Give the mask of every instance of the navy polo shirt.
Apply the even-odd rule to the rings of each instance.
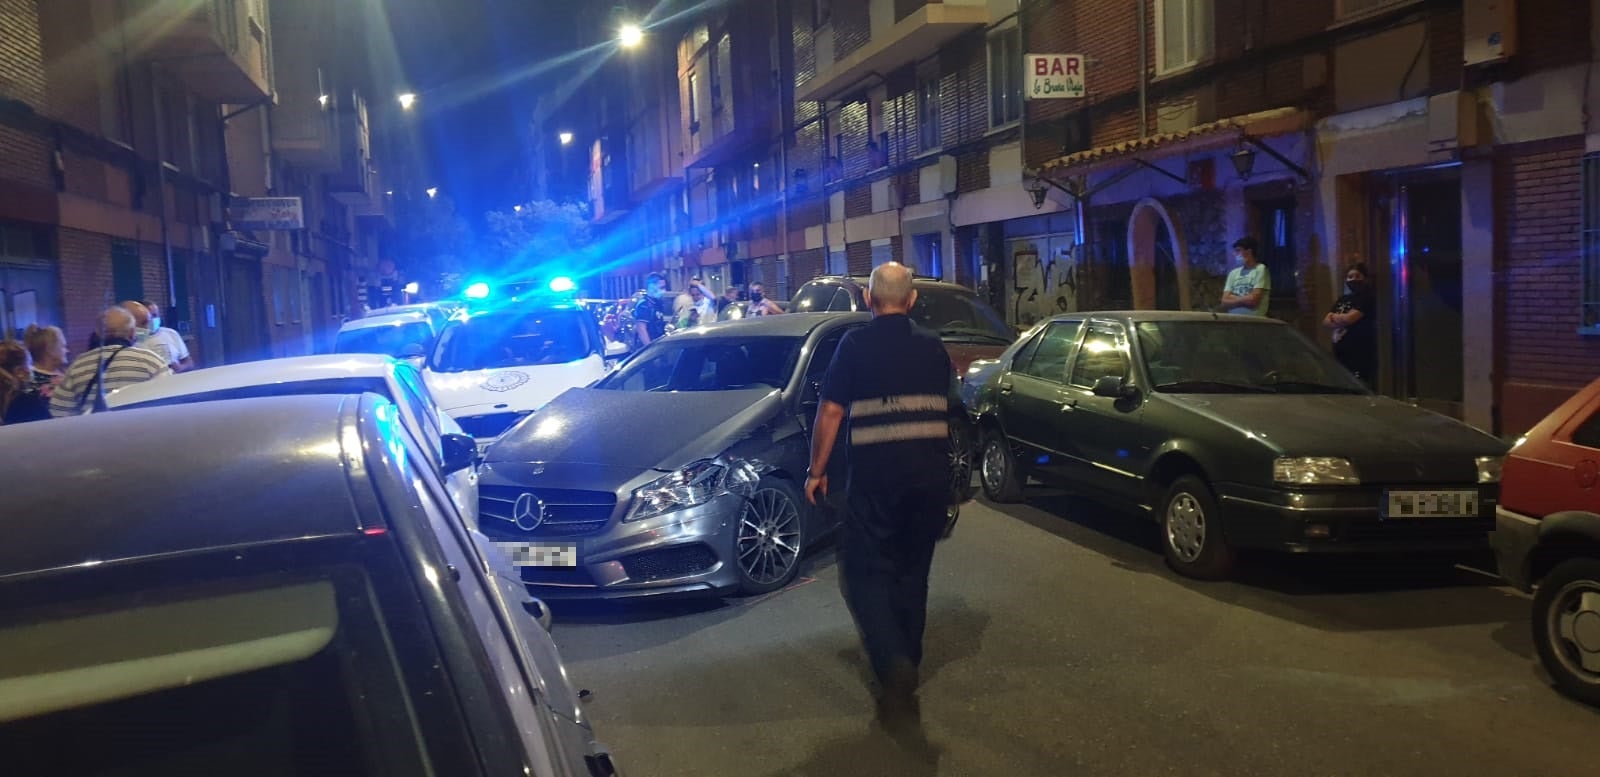
[[[847,444],[850,486],[949,485],[949,416],[956,384],[952,363],[938,335],[915,324],[907,315],[878,315],[867,325],[846,334],[835,353],[821,387],[821,399],[846,407],[848,417],[842,434]]]

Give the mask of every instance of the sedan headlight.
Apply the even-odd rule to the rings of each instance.
[[[634,490],[632,505],[624,521],[643,520],[676,510],[702,505],[720,496],[731,493],[751,496],[760,477],[759,465],[753,461],[732,457],[698,460]]]
[[[1477,482],[1481,484],[1499,483],[1501,479],[1504,457],[1500,456],[1476,457]]]
[[[1295,485],[1355,485],[1361,483],[1349,459],[1334,457],[1283,457],[1275,460],[1273,468],[1273,478],[1276,483]]]

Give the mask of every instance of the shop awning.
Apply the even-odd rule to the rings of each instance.
[[[1156,156],[1217,150],[1249,138],[1258,138],[1303,131],[1310,126],[1310,116],[1305,110],[1297,108],[1280,108],[1261,112],[1231,117],[1195,126],[1185,130],[1158,134],[1099,147],[1067,155],[1046,163],[1040,167],[1040,174],[1082,174],[1106,165]]]

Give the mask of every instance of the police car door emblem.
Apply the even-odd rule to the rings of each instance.
[[[519,529],[530,532],[538,528],[545,520],[545,503],[532,493],[523,493],[517,499],[512,510],[512,520]]]
[[[503,392],[512,390],[528,382],[531,378],[527,373],[516,371],[502,371],[491,375],[480,385],[484,389],[497,392]]]

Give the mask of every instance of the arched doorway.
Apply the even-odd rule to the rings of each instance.
[[[1131,273],[1133,306],[1138,309],[1181,310],[1189,308],[1187,257],[1180,231],[1167,210],[1158,200],[1148,198],[1136,204],[1129,220],[1128,233],[1129,268]]]

